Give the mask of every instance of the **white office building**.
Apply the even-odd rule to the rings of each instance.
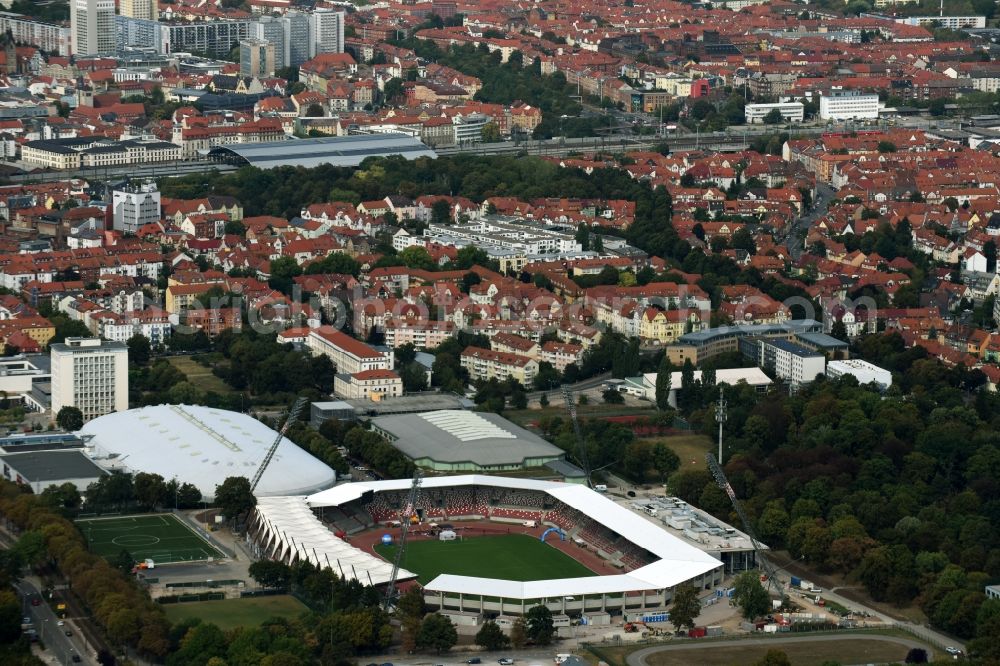
[[[890,371],[879,367],[860,359],[833,360],[827,364],[826,373],[829,378],[836,378],[846,375],[853,375],[861,385],[874,382],[883,390],[889,388],[892,384],[892,375]]]
[[[150,181],[140,184],[128,184],[121,189],[113,190],[113,228],[118,231],[134,234],[143,225],[159,222],[161,209],[161,196],[154,182]]]
[[[764,123],[764,119],[775,109],[781,113],[783,122],[802,122],[804,119],[804,105],[800,102],[784,102],[780,103],[760,104],[749,104],[745,105],[745,118],[747,124],[760,124]]]
[[[71,54],[78,55],[114,54],[116,48],[115,5],[114,0],[71,0],[70,10],[71,26]]]
[[[866,94],[855,92],[835,92],[829,95],[820,96],[819,114],[821,119],[826,120],[878,119],[879,99],[877,94]]]
[[[86,421],[113,412],[128,410],[128,348],[125,343],[106,341],[96,338],[66,338],[63,343],[50,344],[51,368],[51,398],[53,419],[63,407],[74,406],[81,410]]]
[[[940,27],[958,30],[965,28],[986,28],[986,17],[982,15],[948,16],[939,15],[925,16],[895,17],[892,19],[898,23],[903,23],[909,25],[931,27]]]
[[[794,386],[812,381],[818,376],[824,374],[826,358],[824,355],[797,344],[784,340],[768,340],[762,341],[764,361],[764,366],[772,370],[778,378],[785,380]]]
[[[309,15],[309,38],[311,50],[309,57],[311,58],[324,53],[342,53],[344,49],[344,12],[325,9],[319,9]]]
[[[273,76],[276,68],[275,45],[267,40],[248,39],[240,41],[240,73],[242,77],[261,78]]]

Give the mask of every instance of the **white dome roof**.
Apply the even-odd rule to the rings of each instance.
[[[94,436],[88,444],[94,448],[94,460],[105,467],[160,474],[165,480],[175,479],[196,485],[210,502],[217,486],[230,476],[243,476],[252,479],[278,433],[252,417],[236,412],[200,406],[180,405],[157,405],[104,415],[85,424],[80,433]],[[336,474],[331,468],[284,437],[254,493],[258,496],[304,495],[333,486]]]

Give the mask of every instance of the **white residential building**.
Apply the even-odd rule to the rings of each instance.
[[[128,410],[128,346],[121,342],[104,341],[98,338],[66,338],[63,343],[50,344],[52,385],[51,400],[53,418],[65,406],[74,406],[81,410],[86,421],[116,411]]]
[[[22,15],[8,12],[0,12],[0,32],[5,33],[9,30],[17,43],[31,44],[47,53],[63,56],[69,56],[72,41],[70,29],[64,26],[38,21]]]
[[[866,94],[854,92],[834,92],[834,94],[821,96],[819,109],[820,119],[829,120],[877,119],[879,110],[879,99],[877,94]]]
[[[128,184],[122,189],[113,191],[113,228],[118,231],[134,234],[142,225],[155,223],[159,221],[161,212],[161,196],[154,181],[150,181],[136,185]]]
[[[394,364],[394,355],[391,351],[387,352],[378,351],[367,344],[329,326],[312,329],[306,343],[313,353],[327,355],[336,367],[337,372],[341,374],[353,374],[370,370],[391,370]]]
[[[71,0],[70,10],[71,26],[71,54],[78,55],[114,54],[116,49],[115,6],[114,0]]]
[[[882,389],[888,389],[892,384],[892,375],[890,371],[879,367],[861,359],[831,360],[827,365],[826,370],[827,377],[836,378],[845,375],[853,375],[860,384],[868,384],[874,382]]]

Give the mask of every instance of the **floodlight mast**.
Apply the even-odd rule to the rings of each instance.
[[[260,466],[254,476],[251,482],[251,493],[254,492],[267,468],[272,460],[283,438],[290,428],[297,420],[302,410],[307,403],[307,398],[301,397],[295,401],[290,410],[284,424],[265,456]]]
[[[573,391],[565,386],[562,390],[565,406],[569,414],[572,424],[577,444],[579,461],[583,465],[586,478],[586,483],[588,487],[592,487],[591,472],[588,457],[586,444],[583,438],[577,415],[576,405]]]
[[[733,489],[727,479],[723,470],[711,453],[706,453],[706,461],[710,471],[716,482],[729,498],[742,522],[745,532],[751,541],[757,563],[767,576],[769,587],[773,586],[783,605],[785,598],[784,592],[781,585],[777,579],[777,571],[763,554],[764,547],[760,542]]]
[[[417,468],[414,472],[413,478],[401,523],[401,533],[399,542],[393,562],[393,566],[390,578],[387,585],[383,606],[383,610],[388,611],[396,597],[396,585],[408,534],[411,516],[416,513],[416,507],[419,497],[419,490],[422,479],[421,471]]]

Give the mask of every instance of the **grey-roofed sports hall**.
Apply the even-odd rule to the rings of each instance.
[[[360,165],[366,158],[400,155],[408,159],[415,159],[419,157],[437,157],[436,153],[418,139],[402,134],[373,134],[341,137],[321,137],[270,142],[216,146],[208,152],[209,158],[222,162],[265,169],[287,166],[314,167],[325,164],[341,167],[354,167]]]
[[[390,443],[420,466],[444,472],[514,470],[541,466],[550,461],[562,459],[564,451],[498,415],[458,410],[439,410],[417,414],[403,414],[379,417],[372,420],[372,429],[386,437]]]

